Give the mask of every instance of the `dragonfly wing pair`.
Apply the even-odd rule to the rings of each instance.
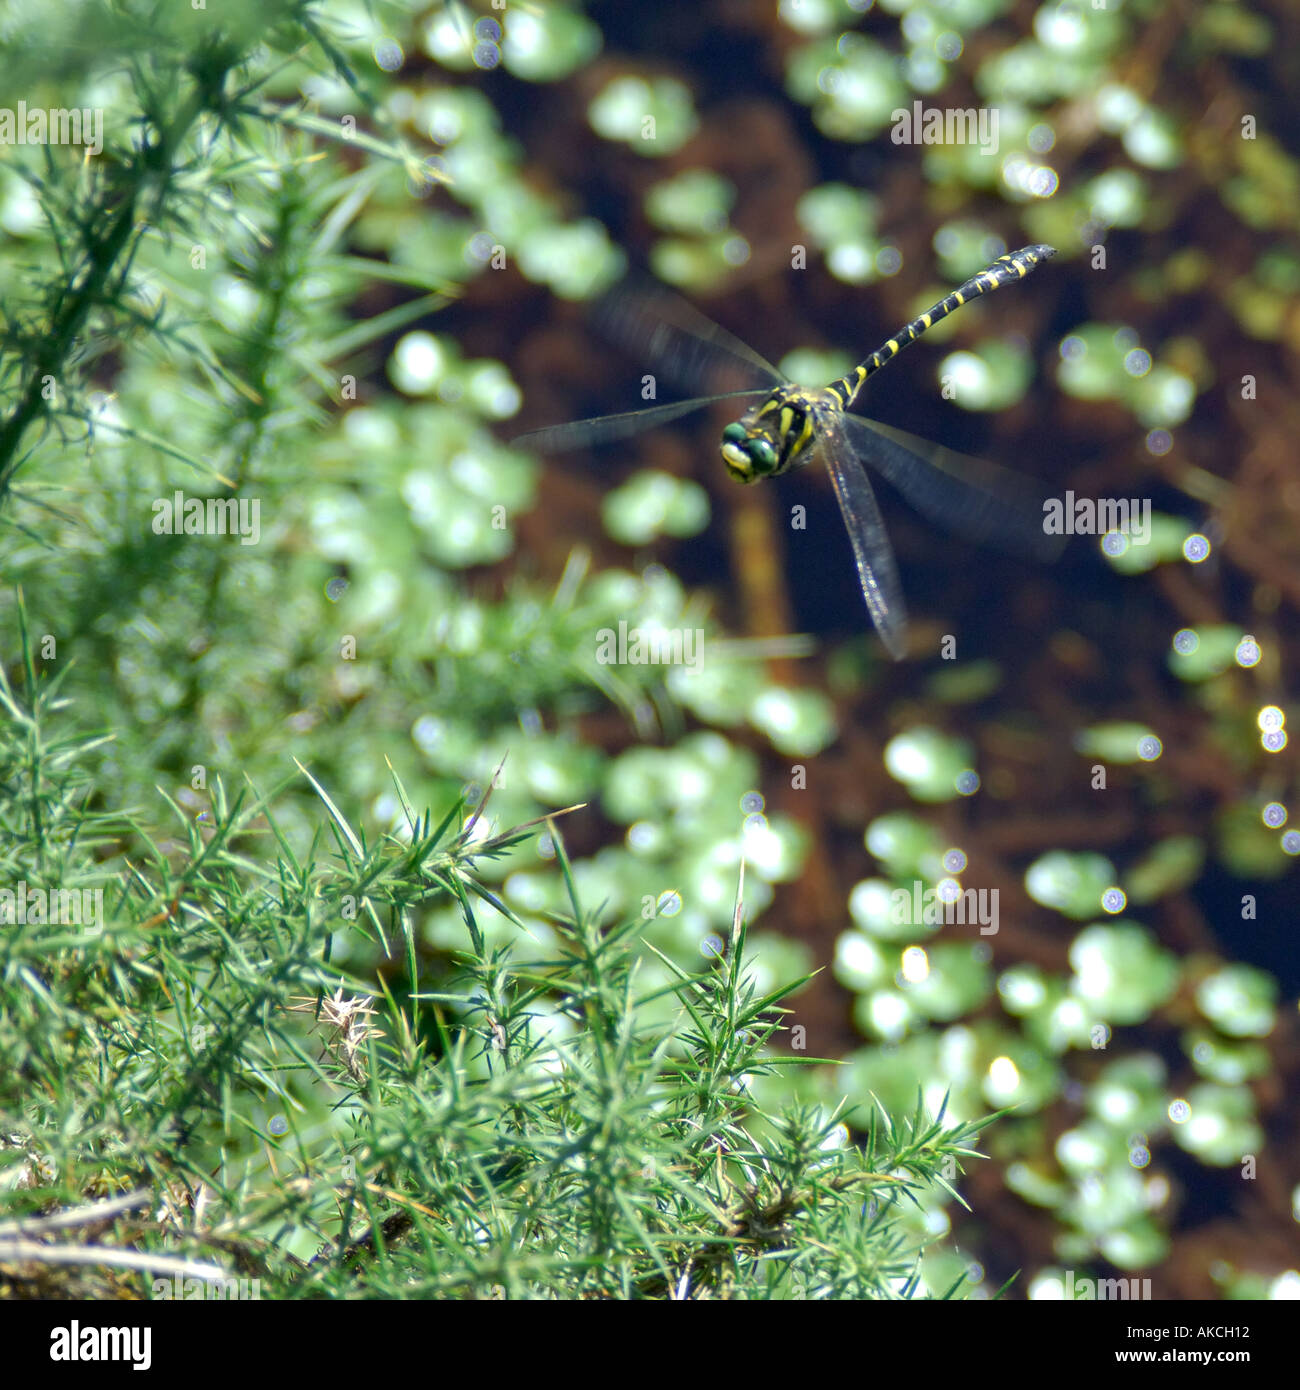
[[[857,454],[881,475],[922,515],[969,539],[1045,561],[1056,559],[1064,543],[1064,537],[1044,533],[1043,498],[1023,477],[986,460],[964,455],[874,420],[846,413],[842,418],[845,434]]]
[[[765,388],[755,390],[731,392],[546,427],[516,436],[510,444],[546,452],[558,452],[612,442],[669,422],[719,401],[730,400],[741,402],[759,400],[768,393]]]
[[[814,452],[826,466],[852,546],[862,591],[870,616],[882,642],[896,661],[906,654],[906,611],[896,561],[873,490],[850,440],[848,427],[858,420],[841,412],[818,414]]]
[[[700,401],[736,391],[769,390],[786,382],[779,370],[749,346],[677,296],[650,282],[632,281],[601,297],[592,308],[592,320],[602,333],[634,358],[642,356],[680,391],[705,392]]]

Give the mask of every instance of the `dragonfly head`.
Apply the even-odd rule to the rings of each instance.
[[[778,471],[780,460],[780,449],[762,432],[737,421],[727,426],[723,431],[721,453],[725,464],[732,478],[740,482],[749,483]]]

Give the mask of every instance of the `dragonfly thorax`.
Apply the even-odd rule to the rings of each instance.
[[[814,437],[816,412],[820,409],[841,409],[840,399],[827,389],[812,390],[784,384],[723,431],[721,451],[724,462],[733,479],[747,484],[782,472],[798,462]]]

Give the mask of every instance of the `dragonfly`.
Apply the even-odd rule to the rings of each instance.
[[[1021,478],[997,465],[961,454],[850,411],[871,377],[930,328],[973,299],[1021,280],[1056,253],[1053,247],[1037,243],[1002,256],[905,325],[845,375],[820,388],[799,387],[738,338],[669,292],[614,293],[597,312],[610,336],[643,347],[651,360],[688,389],[702,380],[739,380],[740,387],[704,396],[542,428],[520,435],[511,443],[543,452],[558,452],[621,439],[722,401],[754,402],[722,431],[721,456],[730,478],[748,485],[819,460],[828,472],[851,543],[866,608],[883,645],[897,661],[906,655],[907,616],[897,566],[866,468],[877,471],[922,514],[980,542],[1004,546],[1043,559],[1055,558],[1062,539],[1044,532],[1042,503]]]

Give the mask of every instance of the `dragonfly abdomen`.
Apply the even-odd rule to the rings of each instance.
[[[910,322],[892,338],[828,388],[841,402],[841,408],[848,409],[867,380],[905,347],[915,341],[929,329],[969,301],[1024,278],[1032,270],[1056,253],[1054,247],[1036,244],[1002,256]]]

